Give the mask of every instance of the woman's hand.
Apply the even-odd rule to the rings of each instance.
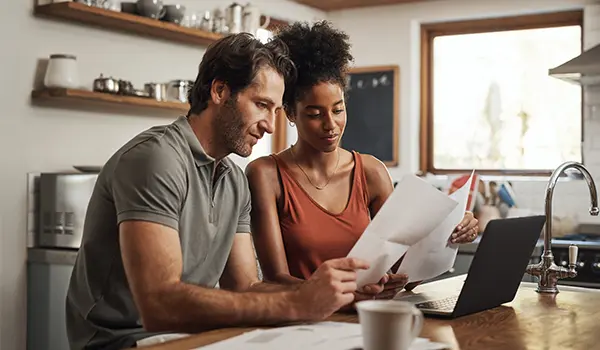
[[[450,238],[450,243],[468,243],[474,241],[478,234],[479,229],[478,226],[478,220],[474,216],[472,212],[467,211],[464,216],[462,221],[456,227]]]
[[[384,284],[384,290],[375,297],[377,299],[391,299],[397,295],[402,289],[404,289],[408,281],[408,275],[404,274],[388,274],[388,278],[389,278],[388,282]]]

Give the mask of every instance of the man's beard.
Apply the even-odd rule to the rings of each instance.
[[[230,152],[246,158],[251,155],[252,147],[246,144],[244,135],[245,127],[242,114],[237,105],[237,98],[232,96],[227,99],[227,100],[222,108],[216,118],[216,124],[217,134],[220,138],[220,143]]]

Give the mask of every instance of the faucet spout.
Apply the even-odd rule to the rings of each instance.
[[[587,169],[583,164],[576,162],[570,161],[562,164],[557,168],[554,171],[551,176],[546,189],[545,206],[545,212],[546,218],[544,240],[544,250],[551,251],[552,227],[553,199],[555,187],[561,175],[568,169],[577,169],[583,176],[589,189],[591,201],[591,206],[589,212],[591,216],[597,216],[600,212],[598,206],[597,189],[593,178]]]
[[[576,162],[569,161],[562,164],[554,170],[550,178],[546,189],[545,206],[545,212],[546,220],[544,232],[544,251],[542,255],[541,260],[538,264],[532,264],[528,266],[526,272],[539,278],[537,291],[547,293],[558,293],[557,284],[558,279],[563,278],[574,278],[577,274],[575,269],[577,257],[577,250],[575,246],[570,249],[569,254],[570,265],[568,269],[557,266],[554,262],[551,246],[552,238],[553,197],[555,187],[561,175],[568,169],[577,169],[583,176],[589,189],[591,202],[591,206],[589,212],[591,216],[597,216],[600,212],[598,206],[597,189],[593,178],[589,172],[583,164]]]

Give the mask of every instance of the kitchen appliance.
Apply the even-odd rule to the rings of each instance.
[[[50,56],[46,72],[44,78],[44,86],[51,88],[77,88],[79,84],[79,77],[76,58],[74,55],[62,54],[54,54]]]
[[[591,233],[575,233],[552,240],[552,250],[555,264],[567,268],[569,263],[569,246],[574,245],[578,246],[578,255],[576,263],[576,267],[577,275],[572,278],[559,280],[558,284],[589,288],[600,289],[600,235]]]
[[[582,85],[593,85],[600,84],[600,44],[599,44],[584,52],[580,55],[563,64],[549,70],[549,75],[566,81],[576,83]]]
[[[86,211],[97,179],[98,174],[90,173],[41,173],[39,181],[39,210],[37,216],[38,222],[37,247],[68,248],[76,249],[80,248]]]

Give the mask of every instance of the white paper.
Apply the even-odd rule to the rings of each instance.
[[[359,324],[336,322],[322,322],[314,324],[305,324],[293,326],[254,330],[235,337],[196,349],[209,350],[263,350],[277,349],[296,350],[313,348],[332,340],[337,339],[351,337],[361,337],[362,332]]]
[[[449,243],[450,237],[455,228],[462,220],[465,213],[474,172],[474,170],[467,182],[460,188],[448,196],[459,203],[439,226],[423,239],[409,248],[401,264],[396,273],[407,274],[410,282],[418,281],[422,281],[436,277],[446,272],[453,267],[456,257],[458,249],[458,244],[453,244]]]
[[[339,338],[329,339],[326,341],[318,344],[309,348],[311,350],[359,350],[363,349],[363,340],[361,335],[357,336],[350,336]],[[408,350],[438,350],[451,349],[447,344],[432,342],[425,338],[416,338],[410,346]]]
[[[279,350],[283,349],[288,350],[304,349],[319,350],[339,350],[360,349],[363,345],[361,325],[357,323],[333,322],[320,322],[318,323],[251,331],[238,336],[205,346],[193,350]],[[450,348],[445,344],[432,342],[424,338],[417,338],[411,345],[410,350],[433,350]]]
[[[357,283],[359,288],[365,285],[378,282],[410,247],[432,232],[452,211],[458,203],[454,200],[425,181],[413,175],[407,175],[402,179],[349,253],[348,257],[360,258],[370,263],[371,267],[367,270],[359,270],[357,274]]]

